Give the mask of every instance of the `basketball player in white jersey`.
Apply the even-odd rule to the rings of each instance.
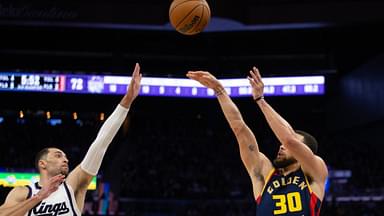
[[[126,93],[114,111],[105,122],[100,129],[96,138],[90,147],[83,160],[73,171],[69,172],[68,167],[68,160],[64,152],[57,148],[45,148],[37,154],[36,160],[36,164],[39,170],[40,176],[39,182],[26,186],[13,188],[9,193],[3,205],[0,206],[0,216],[54,216],[58,215],[63,216],[80,216],[84,205],[84,201],[88,186],[94,176],[96,176],[101,165],[105,153],[109,145],[125,119],[131,104],[138,95],[140,88],[141,76],[139,63],[136,63],[130,84]]]

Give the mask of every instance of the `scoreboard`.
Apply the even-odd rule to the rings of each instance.
[[[19,91],[40,92],[63,93],[98,94],[125,94],[127,88],[132,77],[126,76],[96,75],[74,74],[55,74],[11,72],[0,72],[0,91]],[[214,91],[206,88],[196,81],[186,78],[143,77],[141,83],[140,95],[157,96],[184,97],[214,97]],[[289,96],[300,95],[323,95],[325,92],[325,76],[293,76],[291,77],[272,77],[262,78],[265,85],[264,92],[266,96],[281,96],[285,95]],[[247,78],[237,78],[235,79],[219,79],[228,93],[232,97],[237,97],[250,96],[252,90]]]

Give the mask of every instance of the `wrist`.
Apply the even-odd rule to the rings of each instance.
[[[220,85],[218,86],[213,89],[216,96],[219,96],[225,93],[226,92],[224,87]]]
[[[129,109],[131,105],[131,103],[119,103],[120,107],[125,109],[129,110]]]
[[[254,100],[256,103],[264,99],[264,96],[262,95],[256,98],[254,98]]]
[[[129,109],[133,101],[134,100],[130,97],[125,96],[120,102],[119,104],[123,107],[127,109]]]
[[[45,198],[39,191],[38,193],[32,196],[31,199],[38,201],[41,201],[45,199]]]

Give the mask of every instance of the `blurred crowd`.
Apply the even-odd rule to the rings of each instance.
[[[109,183],[112,195],[117,202],[113,210],[103,214],[116,215],[229,215],[254,215],[256,205],[253,197],[250,179],[241,161],[236,140],[220,111],[213,109],[209,111],[197,111],[191,112],[175,111],[173,117],[166,114],[135,111],[130,115],[108,151],[99,176],[99,186],[104,181]],[[378,122],[363,128],[353,128],[334,133],[324,134],[318,137],[320,144],[320,153],[331,170],[350,170],[352,175],[343,181],[335,181],[330,177],[326,198],[323,203],[321,215],[380,215],[383,211],[383,198],[373,201],[356,200],[338,202],[336,198],[342,196],[384,196],[384,178],[381,174],[381,166],[384,162],[381,153],[384,149],[380,142],[379,135],[384,122]],[[43,147],[55,146],[64,150],[69,158],[71,168],[81,161],[103,121],[95,119],[76,121],[64,121],[59,125],[51,126],[43,119],[5,119],[0,125],[0,144],[3,148],[0,152],[0,168],[4,171],[33,170],[34,154]],[[264,123],[259,123],[248,116],[246,121],[258,136],[260,148],[269,157],[274,157],[279,145]],[[100,203],[100,190],[87,193],[87,211],[84,215],[97,215]],[[4,201],[6,193],[10,189],[1,187],[1,201]]]

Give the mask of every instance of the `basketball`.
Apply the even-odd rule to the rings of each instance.
[[[174,0],[171,4],[169,10],[169,17],[171,25],[175,28],[175,30],[182,34],[187,35],[194,35],[202,32],[209,22],[210,20],[211,14],[209,6],[206,0]]]

